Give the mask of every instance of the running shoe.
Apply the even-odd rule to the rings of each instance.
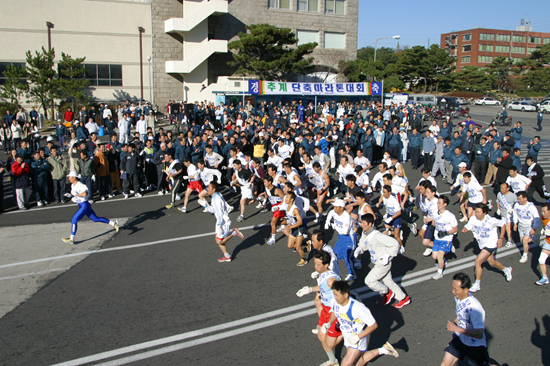
[[[267,242],[268,245],[274,245],[276,243],[276,239],[270,238]]]
[[[177,201],[181,200],[181,196],[176,194],[175,200],[176,199]]]
[[[350,274],[349,274],[345,277],[345,281],[354,281],[356,279],[356,275]]]
[[[383,305],[387,305],[390,304],[393,299],[395,295],[389,288],[387,293],[383,295]]]
[[[479,284],[478,283],[474,283],[470,288],[469,291],[473,293],[478,291],[482,289],[481,288]]]
[[[405,252],[406,251],[404,246],[400,246],[399,253],[400,254],[402,254],[402,256]]]
[[[112,225],[117,233],[119,230],[119,225],[117,220],[113,220],[113,225]]]
[[[305,250],[306,252],[310,252],[312,247],[311,240],[307,240],[305,246],[306,244],[306,250]]]
[[[234,210],[234,207],[229,205],[227,208],[229,214],[230,213]]]
[[[402,242],[403,238],[403,232],[401,229],[399,232],[399,236]]]
[[[260,211],[262,213],[266,213],[270,210],[266,207],[263,207]]]
[[[416,223],[409,223],[408,226],[412,234],[416,236],[418,234],[417,225]]]
[[[459,221],[462,222],[467,222],[468,220],[468,218],[466,217],[461,218]]]
[[[537,285],[546,285],[550,282],[549,281],[547,277],[542,277],[541,279],[534,283]]]
[[[399,357],[399,354],[395,348],[388,342],[386,342],[383,347],[385,349],[388,351],[388,355],[390,355],[396,357],[396,358]]]
[[[488,200],[488,206],[489,210],[492,210],[493,206],[492,200],[490,200],[492,199]]]
[[[329,360],[329,361],[324,362],[318,366],[339,366],[339,362],[337,361],[333,362]]]
[[[317,328],[311,330],[312,333],[316,335],[318,334],[319,330],[319,326],[315,327]]]
[[[128,199],[129,195],[128,197],[128,194],[124,194],[124,199]]]
[[[138,193],[137,193],[136,192],[135,197],[139,197],[137,198],[142,197],[142,194]]]
[[[37,201],[37,205],[38,207],[42,207],[43,205],[43,203],[41,201]]]
[[[506,267],[503,271],[507,282],[510,282],[512,279],[512,267]]]
[[[282,225],[275,231],[278,232],[283,232],[285,229],[286,225]]]
[[[186,207],[179,207],[178,210],[183,213],[184,213],[188,212],[186,211]]]
[[[218,262],[231,262],[232,258],[231,256],[228,258],[224,256],[223,257],[218,259]]]
[[[105,196],[101,196],[100,199],[102,201],[106,200],[105,199]]]
[[[438,272],[432,276],[432,279],[437,280],[441,279],[443,276],[443,274]]]
[[[455,249],[454,245],[451,244],[451,251],[453,254],[456,253],[456,247]]]
[[[307,264],[308,262],[308,261],[302,258],[297,264],[297,266],[303,266]]]
[[[164,207],[166,207],[166,209],[170,209],[174,208],[174,203],[170,203]]]
[[[318,223],[320,218],[320,215],[318,214],[315,215],[314,223]]]
[[[263,207],[263,206],[262,202],[258,202],[258,204],[256,206],[257,209],[259,209]]]
[[[432,252],[432,248],[425,248],[427,249],[423,252],[423,256],[426,257],[430,256]]]
[[[505,245],[505,247],[510,248],[514,246],[514,243],[513,242],[509,240]]]
[[[238,216],[237,221],[238,222],[242,222],[244,221],[244,217],[242,214]]]
[[[68,238],[62,238],[62,241],[67,244],[75,244],[75,243],[74,239]]]
[[[234,235],[240,238],[241,240],[244,239],[244,235],[242,234],[238,228],[234,228],[233,231]]]
[[[164,195],[165,194],[164,191],[158,191],[158,193],[156,194],[160,195]]]
[[[402,300],[393,305],[394,307],[399,309],[411,303],[410,297],[408,296],[407,296]]]
[[[528,254],[526,253],[524,253],[520,259],[519,262],[522,263],[526,263],[528,260]]]

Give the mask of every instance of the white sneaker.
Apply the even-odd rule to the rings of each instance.
[[[493,206],[493,205],[491,198],[488,202],[488,206],[489,210],[492,210]]]
[[[404,246],[400,246],[399,253],[400,254],[402,254],[402,256],[405,252],[405,248]]]
[[[398,358],[399,357],[399,353],[395,349],[389,342],[386,342],[383,347],[384,348],[388,351],[388,355],[394,356],[394,357]]]
[[[345,281],[352,281],[356,279],[356,276],[352,274],[348,274],[345,278]]]
[[[276,239],[272,238],[270,238],[267,242],[268,245],[274,245],[276,243]]]
[[[237,219],[237,222],[243,222],[244,220],[244,215],[239,215]]]
[[[134,194],[135,193],[134,190],[130,190],[130,194]]]
[[[109,198],[115,197],[115,194],[112,194],[112,193],[108,195],[108,199]]]
[[[314,223],[318,223],[320,218],[320,214],[318,214],[315,216]]]
[[[231,213],[234,209],[234,207],[232,206],[228,206],[228,213]]]
[[[261,209],[263,206],[261,202],[258,202],[258,204],[256,206],[257,209]]]
[[[432,248],[425,248],[427,249],[423,252],[423,256],[428,257],[426,256],[430,256],[432,252]]]
[[[510,248],[514,246],[514,243],[513,242],[509,240],[505,245],[505,247]]]
[[[512,279],[512,267],[506,267],[503,271],[507,282],[510,282]]]
[[[186,207],[178,207],[178,210],[183,213],[186,213]]]
[[[181,200],[181,196],[177,195],[176,195],[175,199],[176,197],[176,201],[177,201]]]
[[[319,326],[315,327],[317,328],[311,330],[312,333],[316,335],[318,334],[319,330]]]
[[[432,276],[432,279],[437,280],[441,279],[443,276],[443,274],[438,272]]]
[[[409,228],[413,234],[414,235],[416,236],[418,234],[417,225],[416,223],[415,223],[410,224],[409,222]]]
[[[401,229],[399,232],[399,236],[402,242],[403,238],[403,232]]]
[[[100,198],[103,202],[105,200],[105,196],[101,196]]]
[[[38,207],[42,207],[43,205],[43,203],[41,201],[37,201],[37,205]]]
[[[278,232],[283,232],[285,229],[286,225],[282,225],[275,231]]]
[[[164,192],[162,191],[158,191],[158,193],[156,194],[160,195],[164,195]]]
[[[139,197],[137,198],[142,197],[142,194],[138,193],[137,193],[136,192],[135,197]]]
[[[523,254],[519,261],[521,263],[526,263],[528,260],[528,254],[526,253],[524,254]]]
[[[501,215],[501,213],[500,209],[497,209],[496,213],[497,215]]]
[[[451,251],[453,254],[456,253],[456,247],[455,249],[454,245],[451,244]]]
[[[128,194],[124,194],[124,199],[128,199],[129,195],[128,197]]]
[[[478,283],[474,283],[470,289],[468,290],[473,293],[474,292],[476,292],[480,290],[481,288],[479,284]]]
[[[467,222],[468,220],[468,218],[466,217],[461,218],[459,221],[462,222]]]

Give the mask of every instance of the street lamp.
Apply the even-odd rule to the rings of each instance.
[[[145,31],[146,30],[142,27],[138,27],[139,35],[139,42],[140,62],[140,82],[141,100],[144,100],[143,89],[143,62],[142,39],[142,35]]]
[[[379,40],[388,39],[393,39],[391,38],[398,40],[400,39],[400,37],[399,35],[395,35],[397,36],[387,37],[377,38],[375,42],[374,60],[374,62],[376,61],[377,49],[377,43]]]
[[[48,21],[46,22],[48,34],[48,51],[51,51],[51,29],[55,28],[54,27],[54,24]],[[51,104],[52,110],[52,114],[51,116],[52,120],[55,120],[55,109],[54,98],[52,94],[52,101],[51,99],[52,105]],[[48,112],[44,111],[45,116],[47,116],[47,113]]]
[[[151,56],[148,56],[147,59],[148,63],[149,79],[149,100],[152,106],[153,101],[152,98],[152,89],[151,74]]]

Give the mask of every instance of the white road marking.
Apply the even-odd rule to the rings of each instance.
[[[251,325],[181,343],[171,345],[94,365],[96,366],[104,366],[123,365],[192,347],[224,339],[276,325],[300,318],[316,314],[316,310],[312,301],[262,314],[194,331],[142,343],[56,364],[51,366],[77,366],[100,361],[130,353],[136,352],[203,335],[240,326],[284,314],[292,313],[282,317],[261,322]],[[409,274],[395,279],[402,286],[409,286],[431,280],[431,274],[438,270],[434,267]],[[445,275],[474,266],[475,255],[448,264]],[[500,248],[504,251],[497,254],[500,258],[514,254],[514,248]],[[369,290],[367,293],[359,297],[363,300],[379,294]],[[533,243],[530,247],[532,248],[538,245]],[[303,309],[307,309],[296,313],[294,313]]]
[[[0,281],[13,279],[23,277],[38,275],[53,272],[61,272],[70,269],[70,267],[66,267],[64,268],[59,268],[51,269],[43,271],[34,272],[23,274],[12,276],[6,277],[2,277],[1,276]]]

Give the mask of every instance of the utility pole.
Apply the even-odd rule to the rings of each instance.
[[[46,22],[48,34],[48,49],[50,52],[52,48],[51,43],[51,29],[55,28],[54,27],[54,24],[48,21]],[[55,108],[53,92],[52,90],[51,101],[52,113],[51,117],[52,121],[55,121]]]
[[[145,31],[146,30],[142,27],[138,27],[139,35],[139,42],[140,62],[140,82],[141,100],[144,100],[144,96],[143,77],[143,58],[142,39],[142,35]]]

